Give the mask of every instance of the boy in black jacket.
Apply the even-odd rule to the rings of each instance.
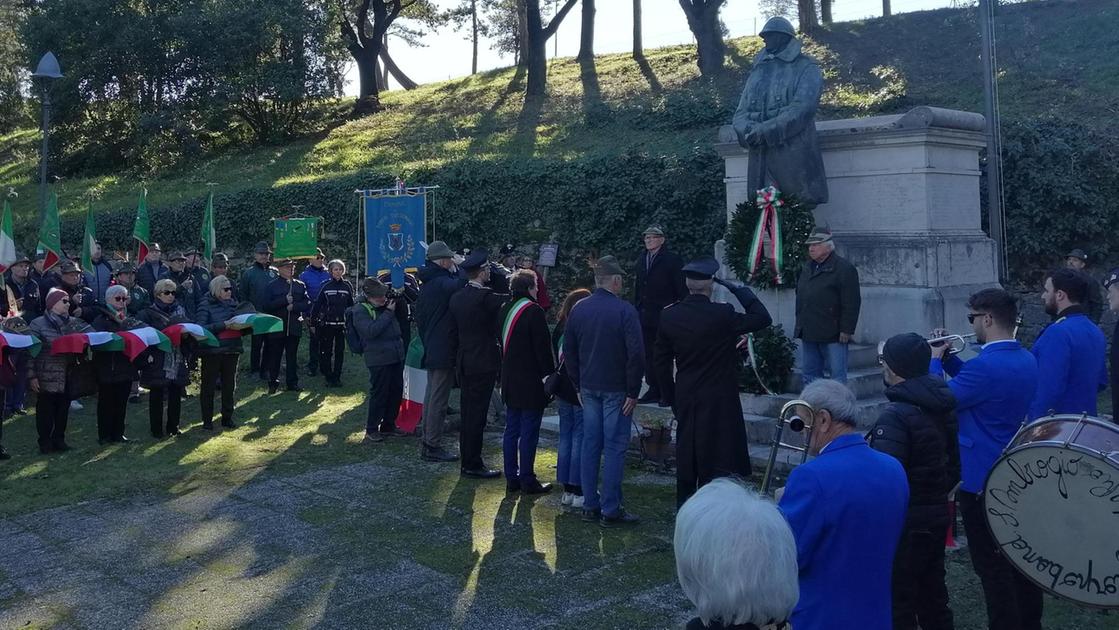
[[[884,343],[880,352],[887,397],[891,402],[883,411],[868,437],[871,447],[899,459],[905,469],[910,489],[910,499],[905,528],[895,556],[893,568],[893,618],[895,630],[952,630],[953,623],[945,581],[945,539],[950,520],[950,497],[961,478],[954,396],[944,381],[928,374],[931,350],[926,339],[914,332],[894,336]]]

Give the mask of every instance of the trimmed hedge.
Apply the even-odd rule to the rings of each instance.
[[[560,256],[549,282],[560,288],[590,284],[589,258],[610,253],[631,267],[641,249],[641,232],[650,223],[664,226],[672,247],[686,258],[710,253],[714,242],[723,235],[725,207],[721,160],[711,149],[681,156],[653,156],[633,152],[619,157],[582,157],[574,159],[466,159],[437,170],[406,173],[411,185],[438,185],[434,216],[429,216],[429,238],[444,240],[452,246],[489,247],[494,252],[502,243],[535,244],[554,241],[560,245]],[[321,215],[325,220],[324,251],[352,262],[358,258],[359,209],[355,189],[392,186],[393,175],[369,172],[215,196],[215,225],[219,248],[234,256],[245,254],[256,241],[272,239],[270,218],[283,215],[293,205],[302,205],[304,214]],[[197,246],[205,199],[200,193],[199,198],[170,207],[150,207],[151,235],[166,248]],[[101,211],[97,215],[98,236],[107,250],[130,250],[134,208]],[[64,246],[80,242],[84,221],[68,220],[61,226]]]

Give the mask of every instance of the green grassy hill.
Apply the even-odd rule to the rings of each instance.
[[[282,197],[316,212],[319,199],[299,197],[300,185],[338,181],[340,186],[388,184],[394,174],[439,180],[439,173],[460,163],[502,162],[508,169],[520,164],[629,156],[710,156],[715,127],[728,120],[760,39],[745,38],[729,41],[728,76],[715,81],[702,80],[696,71],[694,46],[648,50],[648,64],[639,65],[627,55],[605,55],[585,67],[570,59],[558,59],[550,67],[550,97],[542,103],[523,100],[524,74],[515,68],[384,94],[385,113],[338,125],[321,136],[232,153],[148,177],[149,204],[158,216],[160,209],[188,208],[205,194],[206,182],[217,182],[219,214],[224,196],[251,191],[288,190]],[[975,11],[938,10],[839,24],[808,43],[808,50],[823,62],[828,86],[820,117],[837,118],[905,110],[919,103],[979,111],[982,101]],[[1002,7],[998,20],[1000,85],[1005,121],[1055,115],[1097,126],[1112,126],[1119,107],[1119,40],[1112,27],[1119,22],[1119,4],[1111,0],[1050,0]],[[0,184],[17,189],[17,232],[30,236],[37,194],[34,182],[38,135],[31,130],[0,137]],[[99,210],[123,212],[133,207],[140,179],[129,174],[68,178],[57,186],[66,224],[76,223],[92,190]],[[452,197],[443,212],[463,212]],[[721,181],[710,182],[713,199],[720,195]],[[81,227],[64,227],[65,236]]]

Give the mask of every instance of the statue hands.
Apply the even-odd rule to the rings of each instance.
[[[752,147],[759,147],[765,144],[764,138],[755,128],[748,133],[745,134],[743,140],[746,145]]]

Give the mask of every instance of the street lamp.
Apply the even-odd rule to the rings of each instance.
[[[47,167],[49,144],[50,104],[50,90],[51,82],[63,77],[57,59],[52,52],[46,52],[41,58],[35,71],[31,76],[36,79],[40,79],[39,83],[42,87],[42,108],[43,112],[42,133],[42,147],[40,165],[40,219],[45,214],[47,202]]]

